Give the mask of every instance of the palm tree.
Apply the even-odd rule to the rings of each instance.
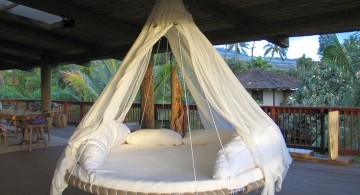
[[[61,71],[64,81],[70,85],[79,98],[83,101],[92,101],[96,100],[99,95],[105,87],[109,81],[115,73],[118,67],[119,62],[115,60],[105,60],[101,61],[94,61],[90,67],[70,66],[70,69],[68,70]]]
[[[314,61],[310,58],[305,56],[305,54],[303,54],[303,56],[297,59],[296,62],[296,66],[298,71],[301,71],[301,73],[303,76],[312,69],[312,66],[314,66]]]
[[[278,54],[282,60],[283,62],[284,60],[287,56],[287,48],[283,48],[277,45],[273,44],[269,42],[267,42],[269,43],[262,48],[265,50],[264,57],[266,57],[269,53],[271,54],[270,61],[270,63],[275,54]]]
[[[255,46],[255,41],[252,42],[251,53],[251,59],[253,59],[254,52]]]
[[[259,57],[254,58],[250,60],[249,64],[249,68],[259,68],[264,70],[268,70],[272,68],[271,64],[266,60],[263,58],[259,56]]]
[[[360,38],[356,34],[352,36],[348,39],[342,45],[335,34],[330,34],[328,35],[321,35],[319,38],[320,45],[318,53],[322,55],[322,61],[331,66],[335,68],[339,68],[343,74],[347,75],[353,84],[353,90],[348,92],[349,93],[345,96],[349,99],[344,100],[347,106],[360,106],[360,99],[358,98],[360,95],[360,81],[359,77],[360,67],[360,60],[359,58],[360,54],[359,50],[360,46]]]
[[[227,45],[226,51],[229,51],[234,50],[234,58],[237,59],[238,54],[241,54],[248,55],[245,49],[249,49],[249,44],[246,42],[239,42],[241,43],[236,43]]]

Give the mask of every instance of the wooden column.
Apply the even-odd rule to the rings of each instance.
[[[148,67],[143,80],[140,88],[141,92],[141,106],[142,114],[141,116],[142,120],[142,124],[141,128],[154,128],[155,125],[154,120],[154,91],[153,74],[154,64],[153,57],[151,57]]]
[[[328,138],[329,152],[328,150],[329,159],[333,160],[338,158],[338,149],[339,125],[339,112],[337,111],[331,111],[328,116],[329,126]]]
[[[171,129],[181,134],[183,133],[182,128],[183,119],[184,113],[182,103],[182,93],[178,78],[176,71],[176,67],[172,65],[171,66],[171,90],[172,88],[171,95],[171,114],[170,129]]]
[[[42,111],[51,111],[51,66],[49,65],[43,65],[41,68],[41,95],[42,107]]]

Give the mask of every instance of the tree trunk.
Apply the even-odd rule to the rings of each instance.
[[[171,114],[170,129],[171,129],[183,135],[183,131],[182,126],[184,113],[181,99],[182,95],[181,89],[179,83],[178,77],[177,75],[175,66],[171,66],[171,90],[172,88],[171,95],[171,103],[172,107],[171,110]]]
[[[253,44],[251,48],[251,59],[253,59],[254,50],[255,46],[255,41],[253,41]]]
[[[140,88],[141,98],[141,108],[142,112],[141,117],[142,122],[141,124],[141,128],[154,128],[154,91],[153,74],[154,64],[153,57],[150,58],[149,64]]]

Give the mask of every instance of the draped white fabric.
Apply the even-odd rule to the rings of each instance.
[[[262,194],[274,194],[274,184],[277,180],[277,188],[280,189],[282,181],[286,174],[290,164],[291,160],[279,128],[261,109],[243,87],[228,67],[226,63],[196,26],[191,16],[186,10],[181,0],[158,0],[142,31],[123,61],[119,69],[98,99],[79,125],[74,134],[69,140],[68,144],[63,154],[59,159],[52,183],[51,194],[60,194],[68,186],[64,178],[66,170],[71,171],[76,164],[79,145],[96,135],[104,128],[113,121],[123,121],[134,100],[148,65],[153,45],[164,35],[169,41],[171,49],[181,68],[187,87],[193,96],[198,107],[203,125],[208,128],[232,128],[236,130],[246,143],[257,165],[262,169],[265,180],[265,186]]]

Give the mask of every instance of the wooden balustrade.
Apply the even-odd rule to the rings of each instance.
[[[339,111],[339,154],[344,155],[360,155],[360,108],[338,107],[303,107],[281,106],[261,106],[265,113],[269,115],[279,127],[288,146],[291,147],[312,149],[319,152],[325,152],[328,147],[328,113],[331,111]],[[94,102],[62,101],[52,101],[57,103],[59,111],[63,114],[67,115],[67,121],[71,123],[78,124],[92,106]],[[191,129],[197,129],[202,127],[196,105],[189,105],[189,112],[185,112],[184,119],[183,129],[187,129],[189,125]],[[155,119],[161,126],[170,120],[170,115],[171,105],[155,104]],[[0,100],[1,103],[5,106],[15,107],[19,109],[29,109],[32,103],[40,100],[17,100],[12,99],[8,100]],[[134,103],[128,113],[125,119],[126,122],[141,122],[141,108],[139,103]],[[185,105],[183,110],[186,110]]]

